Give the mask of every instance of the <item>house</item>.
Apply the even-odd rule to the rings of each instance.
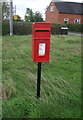
[[[19,21],[21,20],[21,17],[18,15],[14,15],[13,18],[14,20]]]
[[[46,13],[46,22],[57,23],[72,23],[83,24],[83,3],[72,2],[60,1],[59,0],[55,2],[53,1],[55,0],[53,0],[47,8]]]

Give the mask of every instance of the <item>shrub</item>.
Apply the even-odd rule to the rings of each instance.
[[[14,21],[13,24],[13,33],[16,35],[27,35],[32,34],[32,22],[17,21]],[[71,24],[57,23],[52,23],[51,26],[52,24],[51,29],[51,34],[61,34],[61,27],[64,27],[62,26],[66,27],[67,26],[69,28],[68,31],[75,32],[83,32],[83,24]],[[2,34],[5,35],[9,34],[10,30],[9,32],[9,21],[3,21],[2,24]],[[63,30],[63,34],[64,34],[67,32]]]
[[[2,34],[4,35],[8,35],[9,33],[9,28],[10,30],[9,26],[9,22],[6,20],[5,19],[2,23]]]
[[[61,27],[66,27],[66,24],[60,23],[52,23],[51,32],[53,34],[61,34]]]
[[[28,35],[32,33],[32,23],[30,22],[14,22],[14,34],[17,35]]]
[[[69,29],[69,31],[74,32],[83,32],[83,24],[67,24],[67,26]]]
[[[13,22],[13,34],[18,35],[28,35],[32,33],[32,23],[31,22],[27,22],[21,21],[22,22],[16,21],[18,22],[14,21]],[[2,24],[2,34],[5,35],[6,35],[10,33],[9,21],[5,20],[7,21],[3,21]]]

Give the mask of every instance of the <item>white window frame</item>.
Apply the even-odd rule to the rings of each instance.
[[[64,23],[67,22],[68,24],[69,20],[68,18],[64,18]]]
[[[50,11],[53,12],[54,10],[54,6],[52,4],[50,7]]]
[[[80,19],[76,19],[74,21],[75,24],[80,24]],[[75,21],[77,20],[77,22]]]

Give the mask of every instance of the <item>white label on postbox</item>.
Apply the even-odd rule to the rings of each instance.
[[[45,48],[46,44],[44,43],[40,43],[39,46],[39,55],[41,56],[45,55]]]

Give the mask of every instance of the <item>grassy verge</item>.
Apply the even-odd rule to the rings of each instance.
[[[32,62],[31,53],[31,37],[30,35],[28,36],[10,36],[12,37],[7,36],[3,36],[3,117],[6,118],[79,118],[80,116],[81,110],[81,99],[80,95],[81,81],[81,49],[81,38],[80,36],[76,36],[64,35],[63,36],[59,35],[53,36],[51,38],[51,59],[49,63],[42,63],[42,67],[41,86],[41,97],[40,99],[36,99],[36,91],[37,71],[37,63]]]

